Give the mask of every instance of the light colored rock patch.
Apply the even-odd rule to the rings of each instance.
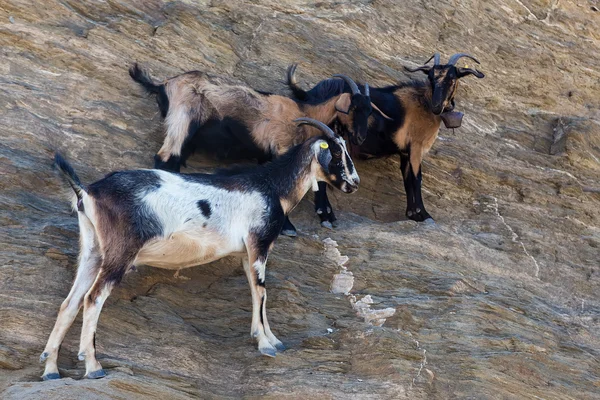
[[[324,254],[325,258],[334,263],[340,268],[340,272],[334,275],[331,283],[330,292],[337,294],[343,294],[349,297],[349,301],[359,317],[364,318],[365,322],[375,326],[381,326],[385,323],[386,319],[394,315],[396,311],[395,308],[388,308],[377,310],[371,309],[371,305],[374,303],[370,295],[367,295],[358,300],[356,296],[350,293],[354,283],[354,277],[352,272],[348,270],[345,264],[349,261],[349,257],[342,255],[337,248],[338,243],[330,238],[323,239],[324,249]]]
[[[364,318],[365,322],[375,326],[381,326],[385,323],[386,319],[394,315],[397,309],[390,307],[386,308],[377,310],[371,309],[371,305],[374,303],[370,295],[366,295],[357,301],[356,296],[350,295],[350,301],[358,316]]]

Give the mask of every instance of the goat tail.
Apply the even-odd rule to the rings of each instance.
[[[70,164],[58,153],[56,152],[54,160],[56,167],[63,173],[67,180],[69,184],[75,193],[77,197],[77,201],[78,205],[82,203],[83,197],[87,192],[85,186],[81,182],[79,178]]]
[[[295,74],[298,64],[293,64],[288,67],[287,72],[287,84],[290,89],[295,97],[300,100],[307,100],[307,93],[303,89],[299,87]]]
[[[163,85],[155,83],[148,73],[148,72],[139,67],[138,63],[134,63],[129,70],[129,74],[133,80],[137,82],[150,94],[159,94]]]

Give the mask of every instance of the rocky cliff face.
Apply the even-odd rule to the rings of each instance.
[[[0,394],[4,399],[248,397],[285,398],[520,398],[573,399],[600,398],[600,262],[600,5],[594,0],[574,2],[536,0],[492,1],[206,1],[112,0],[99,2],[7,0],[0,3]],[[74,276],[78,246],[77,220],[70,210],[65,184],[50,167],[53,150],[61,150],[73,163],[84,181],[91,182],[116,169],[150,167],[163,133],[155,101],[146,97],[126,73],[131,62],[138,61],[162,78],[195,68],[245,83],[257,89],[285,93],[283,79],[286,65],[300,61],[299,80],[305,87],[339,71],[376,86],[408,78],[401,67],[424,61],[436,50],[445,56],[464,50],[481,59],[485,80],[466,78],[459,89],[456,108],[466,113],[462,129],[444,130],[424,164],[424,197],[437,225],[418,224],[404,220],[405,199],[397,158],[357,163],[363,185],[355,195],[330,193],[341,223],[334,232],[320,229],[309,197],[291,214],[302,234],[296,239],[280,238],[268,263],[269,313],[273,329],[290,349],[273,360],[259,356],[249,332],[251,303],[248,285],[237,260],[229,259],[183,271],[180,276],[147,267],[129,275],[109,299],[99,321],[97,346],[107,377],[99,381],[79,380],[84,368],[77,360],[79,319],[64,341],[59,362],[64,380],[39,383],[42,368],[36,363]],[[217,163],[196,155],[186,171],[211,170]]]

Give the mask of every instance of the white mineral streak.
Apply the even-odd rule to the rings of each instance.
[[[346,256],[342,256],[337,247],[338,243],[330,238],[323,239],[325,258],[334,263],[340,268],[340,272],[333,276],[330,291],[336,294],[343,294],[347,296],[353,308],[359,317],[363,318],[365,322],[375,326],[381,326],[385,323],[386,319],[394,315],[396,310],[392,307],[376,310],[371,308],[373,301],[370,295],[366,295],[358,300],[356,296],[350,293],[354,283],[354,278],[353,273],[349,271],[345,265],[350,259]]]

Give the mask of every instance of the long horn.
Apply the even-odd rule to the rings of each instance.
[[[364,96],[369,97],[370,97],[370,89],[368,83],[365,83],[364,92]]]
[[[424,63],[422,64],[424,65],[428,64],[433,58],[434,60],[434,65],[439,65],[440,63],[440,53],[436,52]]]
[[[298,64],[294,63],[288,67],[287,74],[288,85],[297,85],[297,81],[295,75],[295,74]]]
[[[414,68],[412,68],[405,66],[404,65],[404,69],[410,72],[414,72],[424,70],[430,71],[431,67],[425,65]]]
[[[466,57],[471,59],[477,63],[478,64],[480,64],[480,62],[475,58],[465,53],[457,53],[450,57],[447,64],[450,65],[455,65],[458,60],[463,57]]]
[[[298,126],[305,124],[310,125],[319,129],[327,136],[332,139],[337,139],[338,137],[327,125],[320,121],[305,117],[301,117],[294,120],[294,122],[298,122]]]
[[[335,77],[343,79],[347,84],[348,84],[351,89],[352,93],[352,95],[360,94],[360,91],[357,85],[352,79],[345,75],[341,74],[336,74],[332,76]]]

